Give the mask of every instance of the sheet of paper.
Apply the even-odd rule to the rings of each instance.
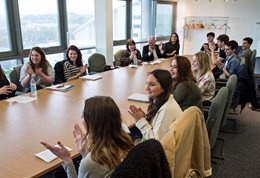
[[[149,98],[146,94],[138,93],[134,93],[128,97],[128,100],[130,100],[142,102],[149,102]]]
[[[126,133],[130,133],[130,131],[126,124],[123,122],[122,122],[121,126],[122,124],[122,128]]]
[[[28,103],[33,101],[38,99],[35,97],[33,97],[21,95],[19,96],[13,97],[6,100],[6,101],[11,102],[24,103]]]
[[[134,68],[138,68],[138,66],[136,65],[131,64],[127,66],[130,66],[128,67]]]
[[[156,60],[147,62],[142,62],[142,64],[148,64],[152,65],[161,63],[162,61],[160,59]]]
[[[48,163],[56,159],[57,157],[57,156],[53,154],[50,150],[47,149],[43,151],[35,154],[35,155],[46,162],[48,162]],[[72,149],[68,147],[64,146],[68,149],[67,150],[71,151]],[[58,147],[60,146],[56,145],[54,145]]]
[[[97,74],[93,75],[86,75],[78,78],[85,80],[89,80],[94,81],[102,78],[102,76]]]

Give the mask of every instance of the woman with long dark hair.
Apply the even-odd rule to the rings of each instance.
[[[202,108],[202,96],[200,90],[197,85],[195,77],[193,75],[191,68],[191,64],[188,58],[187,58],[183,56],[175,56],[172,62],[170,67],[170,71],[173,81],[173,94],[175,99],[183,110],[184,110],[191,106],[197,106],[201,108]]]
[[[108,177],[113,171],[121,162],[126,156],[128,152],[132,147],[132,140],[130,136],[122,129],[121,122],[121,117],[119,108],[111,97],[101,96],[98,96],[89,98],[85,101],[85,105],[83,113],[83,122],[85,129],[85,135],[78,124],[75,124],[73,133],[76,145],[83,158],[81,161],[78,173],[78,177],[84,177],[99,178]],[[77,174],[71,158],[70,152],[65,148],[61,142],[57,142],[60,147],[53,146],[45,142],[41,142],[44,146],[50,150],[56,155],[63,160],[63,167],[67,173],[68,177],[77,177]]]
[[[148,96],[150,100],[150,103],[146,114],[141,108],[138,108],[132,104],[129,108],[129,112],[133,117],[136,121],[135,126],[141,131],[142,135],[142,140],[154,138],[160,140],[166,133],[172,123],[179,117],[182,112],[181,108],[175,100],[172,95],[172,79],[168,70],[157,69],[149,73],[146,84],[146,89]]]
[[[34,77],[36,82],[37,88],[38,89],[40,89],[50,85],[53,84],[55,75],[52,67],[48,61],[47,60],[45,55],[43,51],[40,47],[33,47],[30,52],[29,55],[29,62],[26,64],[24,64],[21,70],[20,75],[20,80],[21,84],[23,87],[28,89],[30,86],[30,82],[32,77]]]
[[[174,32],[173,34],[172,32],[169,42],[167,42],[164,46],[164,50],[167,56],[167,57],[171,57],[177,55],[179,55],[180,43],[179,45],[180,41],[179,43],[179,38],[178,34]]]
[[[67,60],[69,60],[64,63],[64,75],[67,81],[73,80],[78,78],[86,73],[87,65],[83,65],[82,57],[82,53],[81,52],[75,45],[71,45],[67,50],[66,55]]]

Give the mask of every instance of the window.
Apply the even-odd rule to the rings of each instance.
[[[122,40],[126,39],[126,1],[123,1],[113,0],[113,40]]]
[[[11,51],[10,44],[10,39],[8,23],[7,24],[8,20],[7,17],[7,13],[6,9],[7,10],[5,2],[5,0],[0,0],[0,35],[1,33],[0,42],[0,52],[2,52]]]
[[[155,34],[157,37],[164,36],[170,36],[172,32],[172,19],[173,7],[171,4],[157,4],[157,8],[156,23],[156,27]]]
[[[18,65],[18,60],[14,59],[14,60],[1,61],[0,63],[1,67],[3,70],[7,78],[9,78],[9,75],[10,73],[13,69],[13,67]]]
[[[23,45],[24,49],[29,49],[35,46],[46,47],[55,46],[59,46],[60,44],[58,13],[57,1],[51,0],[19,0],[18,2],[19,8],[21,25],[22,37]]]
[[[155,24],[155,14],[156,0],[133,0],[132,3],[132,36],[133,38],[136,42],[145,41],[147,40],[147,37],[154,34]]]
[[[95,25],[94,4],[94,0],[67,0],[67,7],[68,27],[68,38],[69,44],[67,45],[75,45],[80,48],[88,47],[92,47],[95,46]]]

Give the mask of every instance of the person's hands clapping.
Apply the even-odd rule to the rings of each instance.
[[[134,105],[130,105],[128,113],[129,111],[130,115],[132,115],[136,122],[145,117],[145,113],[140,107],[138,108]]]

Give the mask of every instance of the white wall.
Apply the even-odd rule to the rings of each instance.
[[[240,45],[243,38],[247,36],[254,38],[256,37],[256,22],[260,22],[260,9],[259,11],[260,4],[260,0],[230,0],[227,2],[224,0],[211,0],[211,2],[208,0],[179,0],[177,4],[177,32],[179,35],[182,42],[183,34],[184,18],[187,16],[215,16],[213,17],[220,16],[224,16],[228,17],[228,25],[232,28],[226,32],[228,36],[229,34],[230,39],[236,40]],[[190,49],[186,50],[184,45],[185,51],[193,52],[200,48],[201,44],[206,41],[206,34],[202,40],[198,42],[198,46],[193,46],[194,49]],[[260,42],[254,41],[252,48],[256,48],[256,44]],[[260,48],[259,51],[260,54]]]

